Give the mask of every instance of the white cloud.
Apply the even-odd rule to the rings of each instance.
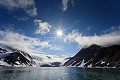
[[[41,42],[40,44],[43,48],[48,47],[49,47],[49,43],[47,42]]]
[[[4,7],[10,10],[21,9],[23,9],[27,15],[28,14],[30,16],[36,16],[37,14],[37,7],[36,9],[34,0],[0,0],[0,6]]]
[[[10,46],[14,48],[16,48],[20,50],[22,50],[28,52],[32,52],[32,47],[39,46],[40,46],[39,42],[40,43],[39,39],[25,36],[25,35],[10,31],[0,31],[0,44],[4,44],[8,46]]]
[[[101,32],[105,34],[108,33],[113,33],[111,34],[115,33],[113,34],[117,33],[115,34],[120,34],[120,25],[118,26],[113,26],[110,28],[103,31]]]
[[[92,44],[97,44],[103,46],[118,45],[120,45],[120,30],[111,32],[107,34],[97,35],[89,36],[85,36],[81,34],[83,33],[79,33],[77,30],[73,30],[72,32],[65,36],[64,41],[65,42],[69,42],[67,41],[72,42],[76,42],[81,46],[88,46]]]
[[[42,47],[43,48],[47,47],[48,48],[55,51],[62,50],[63,50],[63,47],[61,46],[51,44],[48,42],[41,42],[40,44]]]
[[[59,50],[63,50],[63,47],[62,46],[54,45],[50,45],[50,49],[57,51]]]
[[[63,65],[65,61],[64,58],[61,58],[55,55],[49,55],[39,54],[35,54],[33,55],[32,56],[32,57],[36,62],[38,65],[39,66],[46,64],[52,65],[51,64],[51,63],[56,62],[60,62],[62,66],[62,63]]]
[[[68,4],[69,0],[62,0],[62,7],[63,11],[66,11],[68,7]]]
[[[58,57],[59,56],[51,55],[49,54],[51,53],[47,53],[47,54],[44,52],[42,52],[43,47],[44,48],[48,48],[53,50],[57,50],[53,48],[54,45],[53,45],[48,42],[41,42],[38,38],[34,38],[26,36],[17,32],[9,31],[10,30],[5,31],[1,31],[0,29],[0,46],[5,45],[16,49],[21,50],[30,54],[33,58],[39,65],[46,64],[51,64],[53,62],[62,62],[63,59]]]
[[[38,53],[42,52],[43,47],[44,48],[47,48],[53,50],[57,50],[53,47],[55,46],[46,41],[41,41],[37,38],[29,37],[24,35],[17,32],[9,31],[10,30],[5,31],[1,31],[0,29],[0,44],[3,44],[17,49],[20,50],[27,52],[33,54],[31,53],[35,53],[40,52]]]
[[[45,22],[43,22],[40,20],[35,19],[34,22],[37,27],[38,25],[38,28],[35,33],[38,34],[44,35],[45,34],[49,32],[50,32],[51,27],[52,27],[49,23]]]

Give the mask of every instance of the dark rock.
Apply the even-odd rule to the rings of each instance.
[[[92,68],[93,67],[120,67],[120,45],[115,45],[107,47],[104,47],[100,46],[93,44],[95,45],[91,45],[91,46],[86,48],[82,48],[78,53],[66,62],[65,61],[64,66],[73,66],[78,67],[76,66],[88,67],[90,64]],[[84,65],[83,63],[84,60]]]
[[[14,66],[18,65],[19,67],[19,65],[24,66],[32,66],[36,65],[35,61],[33,61],[33,60],[29,54],[27,53],[13,48],[7,47],[6,49],[2,48],[0,48],[0,56],[1,54],[0,60],[7,63],[12,66]],[[4,66],[6,65],[2,65],[0,66]],[[8,50],[7,51],[7,49],[8,49]],[[9,51],[11,52],[8,52]]]

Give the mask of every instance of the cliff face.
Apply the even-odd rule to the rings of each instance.
[[[82,48],[76,55],[71,58],[66,62],[65,61],[64,66],[68,66],[81,67],[120,67],[120,45],[115,45],[107,47],[104,47],[100,46],[93,44],[95,45],[91,45],[91,46],[86,48]]]

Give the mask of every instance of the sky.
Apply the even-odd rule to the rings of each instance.
[[[75,55],[82,47],[91,45],[92,44],[96,44],[104,46],[117,45],[120,43],[120,0],[1,0],[0,3],[0,44],[4,44],[30,53],[31,54],[37,53],[38,54],[42,53],[43,54],[51,55],[59,57],[64,58]]]

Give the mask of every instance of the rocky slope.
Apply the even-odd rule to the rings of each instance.
[[[4,45],[0,44],[0,66],[7,66],[22,67],[30,66],[41,67],[60,67],[61,65],[61,60],[57,59],[53,57],[50,57],[49,55],[41,54],[43,53],[39,54],[41,53],[37,54],[34,53],[30,55],[29,54],[25,52],[11,47]]]
[[[34,60],[33,62],[33,60],[29,54],[19,50],[6,46],[2,46],[1,48],[0,46],[0,66],[11,66],[22,67],[31,66],[35,66],[36,64]]]
[[[86,48],[82,48],[76,55],[71,58],[66,62],[65,61],[64,66],[68,66],[81,67],[120,67],[120,45],[115,45],[107,47],[104,47],[100,46],[93,44],[95,45],[91,45],[91,46]]]

